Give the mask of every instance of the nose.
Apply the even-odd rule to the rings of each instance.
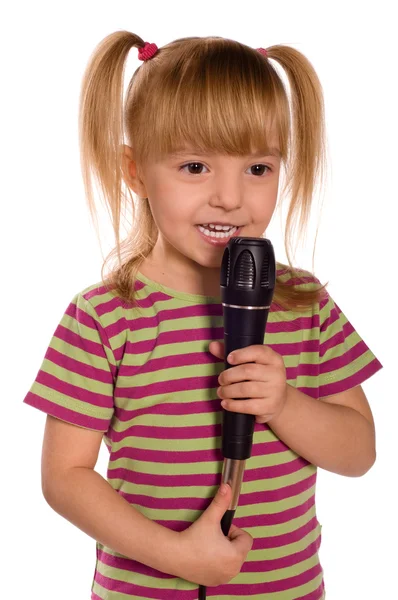
[[[221,175],[220,175],[214,179],[212,188],[210,191],[210,195],[209,204],[213,207],[219,207],[227,211],[235,210],[241,207],[243,203],[243,190],[240,185],[238,179],[233,177],[232,173],[225,172]]]

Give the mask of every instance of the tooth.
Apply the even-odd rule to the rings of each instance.
[[[237,227],[233,226],[225,226],[228,227],[228,231],[219,230],[217,231],[214,229],[210,229],[208,226],[207,229],[204,225],[200,225],[198,226],[200,230],[200,231],[206,235],[206,236],[214,238],[224,238],[226,239],[233,236],[237,230]]]

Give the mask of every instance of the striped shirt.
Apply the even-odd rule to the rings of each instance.
[[[104,432],[104,440],[110,452],[107,479],[112,487],[145,516],[172,530],[181,531],[190,526],[210,504],[220,484],[223,462],[221,451],[222,408],[216,391],[224,363],[208,352],[210,340],[223,341],[222,307],[219,298],[182,293],[158,284],[139,274],[135,285],[141,308],[132,307],[110,293],[99,282],[74,296],[54,333],[37,376],[24,402],[60,419],[79,426]],[[213,599],[320,600],[324,598],[323,572],[318,555],[321,538],[321,526],[317,520],[315,504],[316,467],[295,453],[265,424],[255,423],[251,458],[247,460],[238,506],[233,523],[251,533],[254,542],[240,573],[227,584],[207,588],[207,596]],[[326,297],[310,311],[296,314],[272,303],[263,341],[283,357],[289,384],[313,398],[322,398],[357,386],[383,367],[327,292]],[[97,558],[91,600],[197,600],[198,585],[151,568],[97,543]],[[293,285],[298,283],[287,270],[277,269],[278,277]],[[314,276],[305,271],[303,289],[320,283]]]

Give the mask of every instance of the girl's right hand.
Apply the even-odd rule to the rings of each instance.
[[[181,565],[178,576],[188,581],[206,586],[215,586],[227,583],[238,574],[253,544],[252,536],[232,524],[227,537],[223,535],[221,528],[221,520],[229,505],[232,492],[229,485],[225,485],[226,492],[223,496],[220,492],[222,485],[218,490],[216,495],[210,505],[194,523],[187,529],[179,534],[180,539]]]

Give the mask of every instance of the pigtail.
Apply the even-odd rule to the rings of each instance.
[[[97,218],[94,199],[94,184],[97,184],[98,190],[110,214],[120,261],[120,225],[123,203],[122,182],[122,151],[124,139],[123,116],[124,111],[123,100],[123,88],[125,64],[131,47],[144,47],[144,41],[138,36],[127,31],[118,31],[106,37],[96,48],[90,58],[83,77],[80,100],[79,121],[79,132],[81,167],[87,202],[93,222],[97,223]]]
[[[302,239],[309,220],[314,191],[317,181],[323,189],[327,164],[326,159],[326,146],[323,91],[320,81],[311,63],[302,53],[290,46],[275,45],[267,49],[267,58],[276,60],[283,68],[289,81],[291,98],[291,122],[289,152],[286,163],[286,180],[283,190],[290,198],[289,208],[286,220],[285,250],[291,267],[292,238]],[[297,224],[299,231],[294,231]]]

